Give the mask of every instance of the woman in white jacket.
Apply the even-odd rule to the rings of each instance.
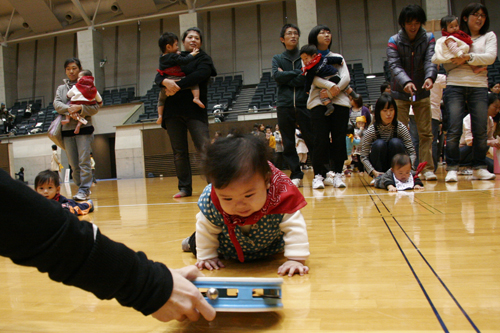
[[[485,66],[493,64],[497,56],[497,38],[494,32],[488,30],[490,21],[487,8],[479,3],[471,3],[464,8],[460,17],[460,29],[471,36],[473,43],[468,54],[462,57],[451,59],[452,63],[445,63],[444,67],[448,73],[447,80],[447,86],[444,101],[449,117],[449,128],[447,134],[446,160],[448,173],[445,179],[446,182],[456,182],[460,159],[460,153],[459,144],[462,133],[462,120],[466,114],[465,105],[467,105],[471,120],[471,128],[474,139],[473,146],[474,155],[472,164],[473,170],[473,179],[486,180],[494,179],[495,175],[489,172],[484,162],[488,148],[487,143],[487,133],[488,85],[487,70],[475,74],[471,66]]]

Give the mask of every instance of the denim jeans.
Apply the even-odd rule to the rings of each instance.
[[[304,107],[277,107],[278,124],[282,137],[284,149],[282,155],[285,161],[291,170],[290,179],[302,179],[304,174],[301,170],[300,163],[296,148],[295,133],[297,123],[300,127],[303,138],[311,156],[314,156],[313,147],[313,134],[311,124],[311,118],[310,111]]]
[[[330,116],[325,116],[326,106],[319,105],[311,109],[312,124],[314,129],[314,144],[313,167],[315,175],[319,174],[325,177],[327,172],[331,170],[336,173],[342,173],[344,162],[347,158],[346,137],[349,118],[349,108],[344,106],[335,105],[335,110]],[[331,136],[331,144],[330,141],[330,134]]]
[[[397,154],[406,154],[406,149],[401,139],[397,138],[392,138],[387,142],[382,139],[378,139],[374,141],[372,145],[371,150],[369,157],[370,162],[376,171],[384,173],[390,169],[393,157]]]
[[[442,129],[440,132],[440,127],[441,123],[440,121],[436,119],[432,119],[432,130],[433,136],[432,149],[432,153],[434,164],[434,171],[436,171],[438,166],[439,158],[441,155],[443,150],[444,144],[444,133]]]
[[[471,146],[466,146],[468,145],[460,147],[460,166],[472,166],[473,156],[474,156],[473,151],[473,147]],[[494,171],[494,162],[491,158],[485,157],[484,163],[487,167],[487,170],[491,173],[495,172]]]
[[[428,97],[414,102],[406,100],[395,100],[398,108],[398,120],[402,122],[404,125],[408,126],[409,120],[409,114],[410,106],[412,106],[414,114],[419,140],[418,157],[420,162],[427,162],[427,164],[423,171],[423,172],[432,171],[434,170],[434,165],[432,157],[432,142],[433,138],[432,133],[432,115],[430,102],[430,98]]]
[[[418,167],[419,161],[419,138],[417,126],[416,122],[415,117],[414,115],[410,115],[409,118],[409,130],[412,142],[416,153],[416,158],[415,163]]]
[[[189,150],[187,133],[189,132],[196,149],[199,154],[209,141],[209,135],[208,124],[199,120],[178,116],[179,117],[166,118],[164,121],[170,139],[171,145],[174,155],[174,160],[177,178],[178,178],[178,189],[190,195],[192,194],[192,175],[189,156]]]
[[[460,154],[459,143],[463,127],[463,119],[466,115],[465,106],[466,102],[471,118],[471,129],[473,137],[473,152],[472,165],[473,169],[477,169],[486,168],[485,159],[488,148],[487,143],[487,126],[488,116],[487,112],[488,106],[487,88],[482,88],[455,86],[447,86],[444,101],[449,117],[449,126],[447,134],[446,147],[446,152],[447,170],[457,170],[460,162]]]
[[[91,145],[94,139],[94,134],[88,135],[76,135],[72,137],[64,137],[64,141],[65,149],[70,166],[71,166],[74,183],[79,187],[79,192],[82,192],[88,195],[92,184],[92,174],[90,157],[91,149]]]

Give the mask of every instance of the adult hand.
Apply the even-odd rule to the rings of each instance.
[[[283,72],[283,69],[278,67],[278,71],[281,72]]]
[[[219,268],[223,268],[225,267],[221,261],[220,262],[219,258],[211,258],[213,259],[202,260],[198,260],[198,261],[195,265],[199,270],[203,270],[205,268],[211,271],[211,270],[215,269],[218,270]]]
[[[278,268],[278,275],[282,276],[288,273],[288,276],[292,277],[295,273],[300,274],[302,277],[304,274],[308,274],[309,270],[308,266],[305,266],[303,261],[289,260],[286,262]]]
[[[164,79],[162,82],[166,89],[166,95],[169,96],[175,95],[180,89],[180,87],[175,83],[180,80]]]
[[[81,105],[73,104],[68,107],[68,111],[70,114],[71,115],[75,113],[80,112],[83,108],[83,106]]]
[[[330,92],[332,96],[333,97],[337,96],[340,92],[340,88],[336,85],[334,85],[331,89],[330,87]]]
[[[428,78],[427,78],[424,83],[422,87],[424,89],[428,90],[432,89],[433,85],[433,83],[432,79]]]
[[[453,64],[457,65],[461,65],[463,64],[471,58],[469,56],[467,60],[467,57],[456,57],[458,58],[453,58],[450,60]]]
[[[319,94],[321,99],[328,99],[329,97],[326,89],[322,89],[320,92],[320,94]]]
[[[413,93],[418,90],[417,89],[415,85],[414,86],[413,82],[409,82],[405,85],[404,90],[404,91],[413,96]]]
[[[382,176],[382,173],[375,170],[373,170],[372,173],[373,178],[376,178],[380,176],[381,174]]]
[[[215,318],[216,312],[208,303],[195,286],[189,281],[204,275],[194,266],[188,266],[183,268],[175,270],[170,270],[173,278],[173,288],[172,293],[168,301],[158,310],[152,314],[155,319],[166,322],[174,319],[179,321],[183,321],[187,318],[192,321],[197,321],[201,314],[206,320],[211,321]]]

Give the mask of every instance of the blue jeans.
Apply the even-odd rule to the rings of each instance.
[[[370,162],[376,171],[384,173],[390,169],[393,157],[397,154],[407,154],[404,144],[401,139],[397,138],[392,138],[387,142],[382,139],[378,139],[374,141],[372,145],[371,150],[369,157]]]
[[[436,119],[432,119],[432,130],[433,136],[432,149],[432,153],[434,164],[434,171],[436,171],[438,166],[439,158],[441,155],[443,149],[444,143],[444,132],[441,130],[440,132],[440,127],[441,123],[440,121]]]
[[[465,106],[466,102],[471,118],[471,129],[473,137],[473,152],[472,165],[473,169],[486,169],[485,159],[488,148],[487,143],[487,126],[488,116],[487,112],[488,106],[487,88],[482,88],[455,86],[447,86],[444,101],[449,117],[449,126],[447,134],[446,149],[447,170],[457,170],[460,162],[460,154],[459,143],[462,133],[463,123],[463,119],[466,115]]]
[[[468,145],[460,147],[460,166],[471,166],[474,154],[473,153],[473,147],[471,146],[466,146]],[[487,170],[491,173],[495,172],[494,171],[494,162],[491,158],[485,157],[484,164],[487,165]]]
[[[72,137],[63,137],[64,141],[65,149],[70,166],[71,166],[74,183],[79,187],[79,192],[82,192],[88,195],[92,184],[92,174],[90,157],[91,149],[91,145],[94,139],[94,134],[88,135],[76,135]]]
[[[165,124],[174,155],[174,160],[177,178],[178,178],[178,189],[189,195],[192,195],[192,175],[189,155],[188,136],[188,129],[195,147],[198,153],[202,151],[204,146],[209,142],[209,135],[208,124],[199,120],[179,116],[177,117],[165,118]]]

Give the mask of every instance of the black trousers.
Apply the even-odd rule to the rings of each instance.
[[[347,156],[346,141],[347,128],[349,117],[349,108],[344,106],[335,105],[335,110],[330,116],[325,116],[326,106],[319,105],[311,109],[312,125],[315,133],[314,140],[314,154],[312,159],[313,163],[314,174],[326,177],[326,173],[331,170],[337,173],[342,173],[344,162]],[[331,137],[331,145],[330,142],[330,135]]]
[[[281,133],[284,147],[283,156],[284,160],[288,164],[291,171],[290,179],[302,179],[304,174],[301,170],[300,163],[297,153],[295,143],[295,135],[296,125],[299,125],[302,135],[310,155],[314,156],[313,139],[313,133],[311,125],[311,118],[310,111],[305,107],[278,107],[277,110],[279,128]]]
[[[178,189],[190,195],[192,194],[192,175],[189,156],[188,138],[187,136],[188,130],[198,153],[200,153],[205,145],[209,142],[209,135],[208,124],[199,120],[179,116],[164,119],[174,155],[174,160],[176,171],[176,175],[178,179]]]

